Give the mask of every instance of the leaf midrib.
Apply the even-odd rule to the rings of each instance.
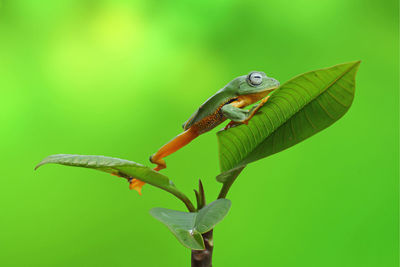
[[[307,105],[312,102],[325,92],[339,80],[341,79],[354,68],[358,65],[356,63],[360,61],[357,61],[352,65],[340,75],[338,76],[331,82],[322,90],[315,97],[311,97],[311,100],[302,105],[301,106],[298,110],[294,113],[283,123],[276,128],[277,129],[278,128],[288,120],[303,109]],[[299,75],[294,78],[302,76],[305,80],[306,79],[316,87],[315,83],[307,78],[306,75],[311,73],[315,73],[317,77],[321,80],[317,74],[316,71],[312,71],[302,74],[304,75]],[[291,83],[291,81],[289,81],[285,83],[281,86],[283,87],[286,85]],[[309,93],[307,89],[303,87],[308,93]],[[261,110],[263,109],[262,107]]]

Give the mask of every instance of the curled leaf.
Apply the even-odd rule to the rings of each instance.
[[[135,162],[127,160],[116,158],[103,156],[91,155],[58,154],[49,156],[42,160],[35,168],[35,170],[41,166],[47,164],[59,164],[69,166],[80,167],[98,170],[123,177],[127,178],[132,177],[140,179],[140,180],[157,187],[164,189],[168,189],[175,186],[169,178],[162,174],[153,170],[150,168]]]

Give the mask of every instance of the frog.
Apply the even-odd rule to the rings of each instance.
[[[228,119],[230,122],[225,126],[224,130],[234,127],[240,124],[247,124],[259,110],[268,100],[272,92],[277,89],[280,85],[279,81],[274,78],[267,76],[263,71],[253,71],[248,74],[237,77],[231,81],[204,102],[182,125],[183,132],[172,139],[160,148],[157,152],[150,156],[150,162],[157,165],[153,170],[159,171],[166,168],[165,158],[188,144],[200,135],[210,131]],[[129,178],[130,188],[136,190],[140,195],[142,187],[145,183],[137,178]],[[256,104],[248,110],[244,108],[252,104]]]

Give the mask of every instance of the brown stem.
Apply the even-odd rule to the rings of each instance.
[[[212,267],[212,263],[213,243],[213,230],[210,230],[209,232],[202,234],[205,246],[205,250],[192,250],[191,255],[191,266],[194,267]]]

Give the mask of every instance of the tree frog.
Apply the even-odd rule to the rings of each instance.
[[[153,169],[157,171],[166,168],[166,163],[163,158],[175,152],[187,144],[200,135],[211,130],[223,122],[228,118],[231,122],[224,128],[226,129],[240,123],[246,124],[267,101],[271,92],[279,87],[280,83],[275,79],[267,76],[264,72],[258,71],[254,71],[246,75],[240,76],[234,79],[208,99],[202,104],[182,126],[184,131],[159,149],[156,153],[150,156],[150,161],[158,165]],[[130,188],[136,190],[141,194],[141,188],[146,183],[134,178],[129,178]],[[261,100],[259,104],[255,105],[250,109],[241,109]]]

